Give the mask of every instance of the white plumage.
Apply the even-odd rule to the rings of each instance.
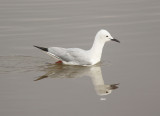
[[[63,64],[72,65],[81,65],[85,66],[89,65],[93,65],[99,62],[100,62],[102,53],[103,47],[105,43],[111,40],[114,41],[119,42],[121,42],[116,39],[113,38],[108,31],[104,30],[99,30],[101,31],[98,31],[95,37],[95,39],[93,45],[90,50],[85,50],[78,48],[67,48],[55,47],[43,48],[45,47],[34,46],[42,50],[48,52],[46,53],[52,56],[63,63]]]

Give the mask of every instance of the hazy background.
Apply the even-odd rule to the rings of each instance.
[[[61,116],[137,116],[158,116],[160,113],[160,92],[159,88],[160,78],[160,40],[159,36],[160,32],[160,0],[0,0],[0,116],[31,116],[35,115],[42,116],[46,115]],[[68,73],[60,73],[65,69],[49,65],[55,62],[49,57],[35,48],[33,48],[33,45],[37,45],[47,47],[51,46],[70,47],[79,47],[85,49],[89,49],[93,42],[95,34],[99,29],[107,29],[113,36],[121,41],[121,43],[110,42],[105,45],[102,58],[101,68],[104,81],[105,84],[113,84],[120,83],[119,88],[115,90],[110,94],[101,99],[102,96],[97,95],[91,77],[86,75],[80,76],[84,72],[88,72],[89,69],[79,72],[76,70],[77,76],[73,76],[73,68],[67,68]],[[61,77],[53,76],[38,81],[34,81],[35,79],[53,70]],[[68,74],[72,75],[70,79]]]

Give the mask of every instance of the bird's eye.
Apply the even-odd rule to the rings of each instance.
[[[105,36],[108,37],[108,36],[109,35]]]

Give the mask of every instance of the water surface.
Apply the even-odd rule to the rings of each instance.
[[[160,0],[116,0],[112,1],[106,0],[60,0],[0,0],[0,115],[7,116],[14,116],[21,115],[26,116],[31,115],[37,115],[41,116],[48,115],[69,116],[73,115],[80,116],[99,116],[104,116],[108,115],[113,116],[136,116],[149,116],[153,115],[156,116],[160,114],[159,108],[160,106],[159,98],[160,98],[159,86],[160,52],[159,54],[160,45],[159,33],[160,27]],[[104,49],[101,63],[95,66],[90,67],[72,66],[55,65],[54,60],[39,50],[34,48],[33,45],[37,45],[47,47],[51,46],[64,47],[79,47],[85,49],[89,49],[93,42],[95,34],[99,29],[107,29],[113,36],[121,41],[120,44],[112,42],[106,43]]]

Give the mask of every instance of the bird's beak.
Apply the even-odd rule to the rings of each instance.
[[[120,41],[114,38],[110,40],[113,41],[120,43]]]

